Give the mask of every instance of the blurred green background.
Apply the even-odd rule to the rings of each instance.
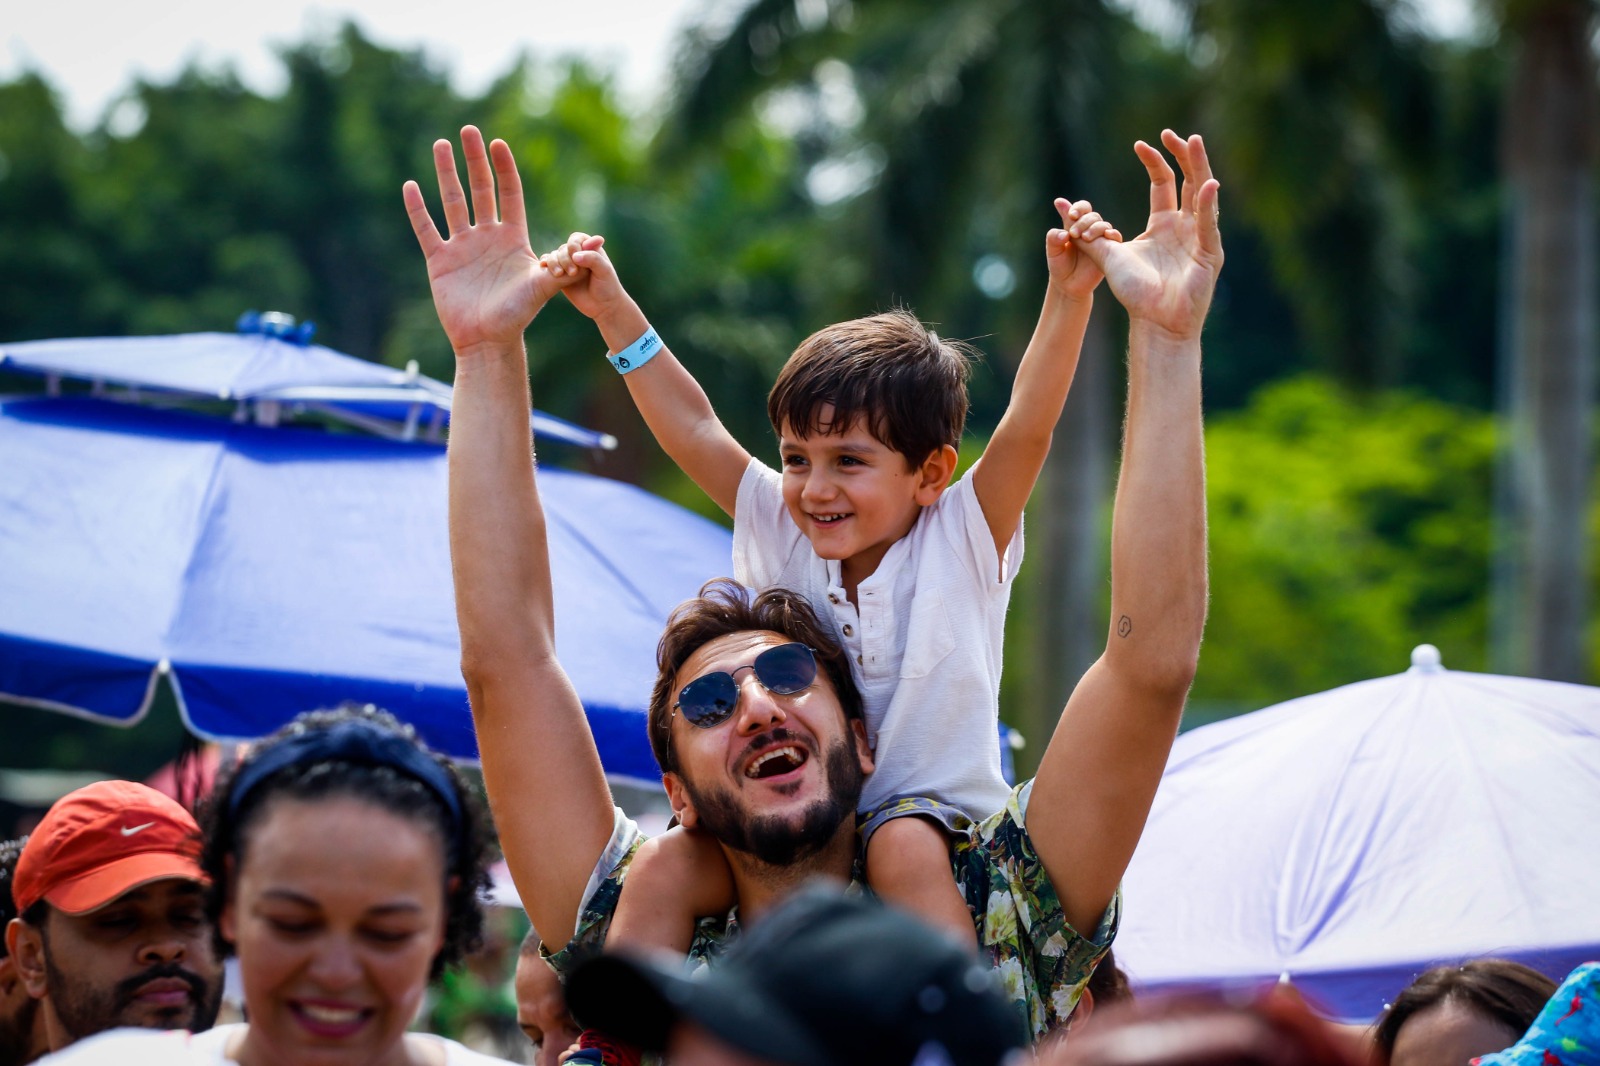
[[[1088,199],[1132,237],[1147,211],[1146,181],[1130,147],[1164,128],[1204,132],[1221,185],[1227,262],[1205,339],[1213,607],[1188,724],[1406,668],[1414,644],[1439,644],[1447,667],[1597,680],[1600,636],[1592,611],[1594,302],[1594,5],[1570,0],[1480,4],[1481,34],[1458,40],[1424,34],[1407,5],[1379,0],[1187,0],[1178,26],[1158,34],[1103,0],[755,0],[729,28],[692,30],[679,43],[670,90],[646,110],[624,107],[611,75],[578,62],[521,62],[474,98],[422,54],[380,47],[353,25],[282,50],[286,89],[264,96],[225,72],[193,68],[166,83],[136,82],[92,130],[69,127],[60,95],[38,74],[0,83],[0,340],[230,329],[245,308],[282,310],[317,323],[322,344],[448,380],[454,370],[398,194],[407,177],[431,187],[430,143],[470,121],[510,143],[522,168],[536,247],[551,247],[574,229],[604,233],[623,278],[737,436],[758,455],[773,452],[764,393],[790,349],[819,325],[900,304],[988,355],[975,380],[969,459],[998,419],[1044,288],[1043,239],[1056,195]],[[1125,322],[1102,291],[1078,381],[1028,517],[1029,555],[1012,604],[1003,709],[1026,736],[1042,742],[1071,685],[1105,642],[1105,537],[1116,462]],[[576,461],[715,514],[654,445],[582,316],[552,304],[530,334],[534,396],[539,407],[619,437],[618,451]],[[180,726],[165,697],[146,724],[123,734],[20,707],[6,707],[9,767],[88,767],[141,776],[171,756]]]

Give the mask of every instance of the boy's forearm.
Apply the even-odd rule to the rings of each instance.
[[[1042,440],[1045,448],[1059,418],[1076,372],[1093,305],[1093,296],[1075,297],[1062,296],[1051,289],[1048,293],[1033,335],[1019,365],[1008,406],[1001,422],[1009,434],[1021,440]]]
[[[1073,298],[1060,295],[1052,289],[1048,292],[1037,326],[1019,365],[1009,402],[974,474],[976,492],[997,541],[997,551],[1011,539],[1049,451],[1052,437],[1076,371],[1092,307],[1092,296]]]
[[[650,361],[623,376],[631,396],[651,432],[666,453],[725,512],[732,516],[739,484],[750,456],[722,425],[702,387],[664,343]],[[637,342],[650,326],[642,311],[630,298],[626,304],[595,319],[609,352],[618,352]]]
[[[631,297],[596,317],[595,321],[609,352],[619,352],[638,341],[649,327],[648,320],[635,301]]]

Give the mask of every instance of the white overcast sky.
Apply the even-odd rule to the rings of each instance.
[[[230,62],[249,86],[265,93],[282,89],[282,69],[273,47],[305,41],[312,33],[330,33],[346,20],[354,20],[371,40],[391,48],[420,48],[451,72],[458,90],[474,93],[505,72],[523,50],[541,57],[583,53],[616,70],[629,100],[642,105],[664,84],[673,38],[691,16],[717,5],[700,0],[444,0],[2,0],[0,78],[9,80],[25,69],[39,70],[66,99],[70,121],[80,129],[94,124],[110,101],[139,75],[158,83],[168,81],[193,58],[210,68]]]
[[[347,18],[355,21],[370,38],[387,47],[422,48],[452,73],[458,90],[473,93],[504,72],[521,51],[548,57],[574,53],[588,56],[616,70],[628,101],[646,107],[664,84],[673,40],[684,25],[712,8],[724,12],[740,0],[445,0],[42,0],[4,0],[0,29],[0,79],[9,80],[25,69],[39,70],[64,95],[71,123],[82,130],[94,124],[112,99],[138,75],[159,83],[169,80],[193,58],[212,68],[230,62],[249,86],[266,93],[281,89],[281,70],[273,45],[299,43],[315,32],[330,32]],[[1434,29],[1448,34],[1465,31],[1471,0],[1418,0]],[[1169,0],[1123,0],[1139,7],[1158,11]]]

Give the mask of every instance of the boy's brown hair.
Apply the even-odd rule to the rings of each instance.
[[[860,417],[873,437],[903,456],[913,468],[945,444],[958,448],[969,404],[967,382],[976,352],[968,345],[939,338],[906,310],[894,310],[825,327],[807,338],[788,359],[768,397],[768,413],[775,432],[781,434],[785,422],[796,433],[806,436],[846,428]],[[823,407],[832,405],[828,420],[823,420]]]

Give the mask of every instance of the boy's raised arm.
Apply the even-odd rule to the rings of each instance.
[[[1027,810],[1027,829],[1076,929],[1090,933],[1109,903],[1138,843],[1172,744],[1196,666],[1206,613],[1206,531],[1199,339],[1223,256],[1217,221],[1218,190],[1201,139],[1163,132],[1162,139],[1183,170],[1182,191],[1161,152],[1141,141],[1135,148],[1151,179],[1151,215],[1146,231],[1130,243],[1094,242],[1084,247],[1104,268],[1108,284],[1130,315],[1128,404],[1122,462],[1113,517],[1110,633],[1106,650],[1075,687],[1040,764]]]
[[[751,456],[719,421],[702,387],[659,338],[645,362],[622,374],[628,390],[651,432],[666,453],[730,518],[734,513],[738,488]],[[627,353],[651,328],[646,316],[623,287],[600,237],[574,232],[566,244],[542,258],[550,273],[566,282],[564,293],[579,311],[594,320],[610,353]]]
[[[1020,523],[1024,509],[1044,463],[1077,366],[1093,302],[1093,291],[1103,276],[1095,262],[1081,251],[1081,245],[1103,237],[1120,241],[1122,235],[1097,215],[1087,201],[1055,200],[1063,228],[1050,230],[1046,237],[1046,255],[1050,278],[1038,324],[1019,365],[1007,409],[972,474],[974,490],[994,539],[997,553],[1003,556]]]
[[[522,331],[561,284],[539,262],[529,245],[520,180],[509,147],[498,139],[486,149],[480,132],[469,126],[461,131],[471,199],[462,190],[449,141],[436,142],[434,155],[448,239],[436,229],[415,181],[404,185],[405,205],[425,256],[436,308],[457,360],[449,451],[449,521],[453,572],[463,663],[488,794],[508,864],[534,927],[545,942],[559,946],[571,938],[585,885],[613,830],[612,801],[583,708],[555,654],[553,606],[545,520],[537,493],[529,427],[529,394]]]

